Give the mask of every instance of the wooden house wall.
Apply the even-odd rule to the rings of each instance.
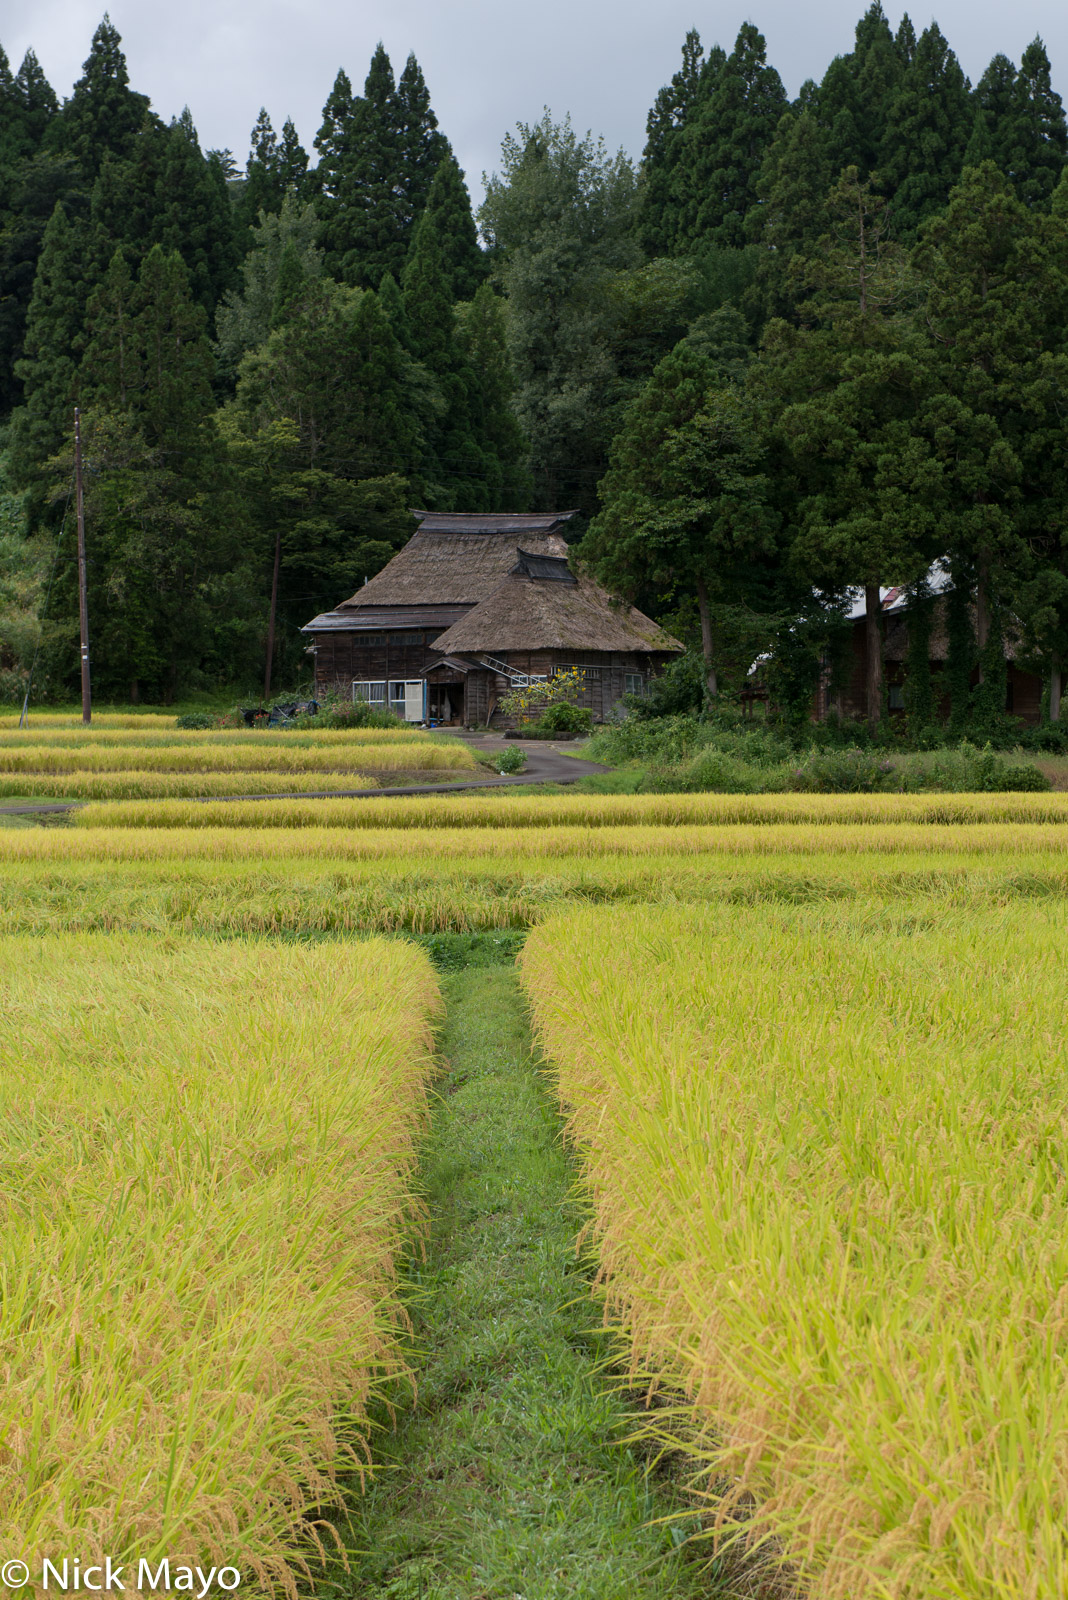
[[[626,691],[625,679],[627,674],[641,674],[647,684],[650,677],[663,670],[662,659],[638,652],[604,652],[563,650],[536,652],[509,651],[502,659],[517,672],[532,676],[540,675],[549,676],[566,668],[576,667],[587,671],[583,687],[575,697],[575,704],[591,710],[595,723],[605,720],[619,703]],[[495,729],[515,726],[517,718],[504,716],[494,705],[487,719]],[[507,680],[497,677],[494,687],[495,701],[509,692]]]
[[[365,644],[358,634],[332,633],[316,635],[315,676],[317,693],[334,690],[348,700],[353,681],[387,681],[417,678],[441,659],[428,642],[436,635],[419,629],[408,634],[387,634],[385,643]],[[498,658],[518,673],[549,676],[565,667],[586,668],[587,676],[576,703],[590,709],[596,722],[604,721],[626,692],[625,675],[641,674],[645,680],[663,670],[663,659],[639,652],[586,652],[545,650],[502,653]],[[497,710],[498,702],[511,690],[507,678],[473,665],[464,677],[464,720],[468,725],[487,724],[502,728],[513,722]]]
[[[399,632],[385,635],[385,643],[370,645],[363,643],[358,634],[330,633],[316,636],[315,680],[318,692],[334,689],[346,699],[350,697],[352,681],[381,681],[414,679],[439,658],[426,641],[436,636],[432,631],[416,630],[408,634]]]
[[[846,719],[864,719],[867,713],[866,678],[867,659],[865,619],[861,618],[854,622],[847,675],[840,689],[834,690],[829,686],[829,674],[824,674],[817,688],[813,709],[814,720],[823,721],[832,711]],[[1006,711],[1029,725],[1036,725],[1040,720],[1044,684],[1037,675],[1020,669],[1014,662],[1006,662],[1007,682]],[[947,720],[951,710],[949,692],[939,692],[945,669],[945,661],[932,659],[930,664],[937,718]],[[904,661],[886,660],[884,666],[887,687],[904,685],[907,677],[907,667]],[[978,671],[973,671],[971,681],[973,686],[978,683]],[[900,710],[890,711],[891,716],[901,716]]]

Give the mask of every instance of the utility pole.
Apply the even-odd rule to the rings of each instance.
[[[280,572],[280,554],[281,524],[276,529],[272,585],[266,651],[265,675],[263,696],[265,703],[270,697],[276,622],[277,603]]]
[[[75,473],[79,596],[81,662],[82,718],[84,726],[91,723],[91,701],[87,588],[87,579],[80,423],[80,410],[74,407]]]

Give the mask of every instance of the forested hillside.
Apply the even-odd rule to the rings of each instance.
[[[262,110],[243,170],[228,151],[203,151],[188,112],[166,125],[130,84],[119,36],[105,17],[70,98],[61,104],[31,52],[16,71],[0,52],[0,694],[20,697],[36,651],[36,692],[62,693],[77,673],[71,482],[73,406],[83,411],[94,683],[103,694],[148,699],[261,678],[272,632],[275,684],[294,682],[303,662],[300,625],[376,572],[411,532],[410,506],[474,511],[580,508],[581,554],[604,581],[680,631],[705,660],[678,693],[731,696],[758,655],[782,707],[804,707],[821,663],[841,652],[846,590],[912,585],[917,618],[931,613],[925,577],[936,560],[951,574],[949,675],[960,727],[1000,716],[1004,703],[1003,632],[1011,617],[1022,659],[1055,676],[1068,649],[1068,128],[1040,39],[1015,63],[999,54],[973,87],[938,27],[892,29],[877,2],[858,23],[853,47],[790,101],[756,26],[708,47],[690,32],[676,76],[657,95],[639,163],[550,117],[507,135],[478,217],[414,54],[398,74],[380,45],[359,93],[339,70],[311,150]],[[934,715],[921,625],[908,707],[919,725]]]

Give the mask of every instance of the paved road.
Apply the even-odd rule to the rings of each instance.
[[[206,803],[214,801],[399,797],[463,792],[545,782],[569,784],[588,774],[609,771],[608,767],[562,753],[564,747],[546,741],[506,740],[498,736],[481,734],[458,734],[464,742],[481,753],[496,754],[513,746],[520,748],[527,757],[527,767],[521,775],[492,777],[407,787],[392,787],[346,791],[339,790],[250,795],[194,797]],[[33,802],[0,808],[0,815],[47,815],[68,812],[84,802]]]

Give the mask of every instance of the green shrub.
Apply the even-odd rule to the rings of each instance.
[[[219,718],[206,712],[194,712],[178,717],[175,724],[178,729],[199,730],[214,729],[219,726]]]
[[[652,767],[640,787],[643,792],[681,792],[759,793],[764,790],[766,775],[762,769],[716,749],[709,748],[674,766]]]
[[[497,771],[503,775],[511,775],[522,771],[526,763],[526,758],[524,752],[514,745],[506,749],[497,756],[495,763]]]
[[[537,735],[567,732],[574,733],[590,732],[593,727],[593,716],[591,710],[561,700],[547,707],[536,721],[524,727],[522,731]]]
[[[1048,791],[1052,786],[1049,779],[1035,766],[1025,763],[1005,763],[988,787],[993,791],[1007,792]]]
[[[1053,723],[1045,723],[1033,728],[1027,729],[1019,738],[1018,742],[1021,748],[1051,753],[1063,754],[1068,753],[1068,722],[1059,722]]]
[[[856,748],[811,750],[795,768],[789,786],[793,791],[813,793],[871,793],[893,786],[894,764],[881,752]]]

